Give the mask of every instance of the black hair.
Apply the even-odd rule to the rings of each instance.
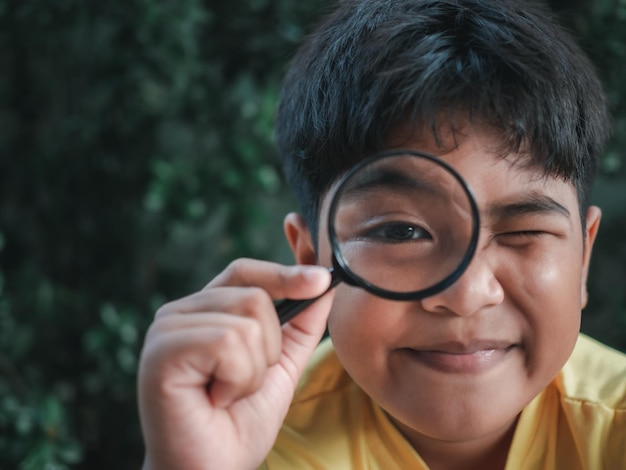
[[[436,137],[442,125],[455,132],[454,118],[460,114],[499,133],[505,153],[525,151],[529,156],[529,164],[543,168],[545,174],[564,178],[576,186],[582,217],[597,170],[599,156],[608,133],[609,119],[604,92],[591,63],[574,41],[557,23],[547,9],[528,0],[345,0],[322,22],[295,55],[285,77],[276,118],[276,136],[278,149],[283,158],[286,176],[316,241],[321,198],[330,187],[351,165],[383,147],[391,132],[408,123]]]

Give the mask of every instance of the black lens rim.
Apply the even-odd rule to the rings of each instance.
[[[410,149],[393,149],[378,153],[364,159],[352,167],[340,178],[332,199],[328,216],[328,233],[333,255],[332,261],[335,274],[348,284],[360,287],[373,294],[386,299],[403,301],[414,300],[420,300],[438,293],[447,288],[457,281],[469,265],[477,249],[480,227],[480,218],[478,206],[472,191],[468,184],[454,168],[444,161],[432,154]],[[334,228],[334,220],[341,193],[350,178],[364,167],[376,161],[395,156],[408,155],[423,158],[439,165],[453,176],[461,186],[469,199],[473,223],[469,245],[458,266],[446,277],[432,286],[414,291],[408,292],[396,292],[383,289],[367,281],[352,271],[341,253],[339,241]]]

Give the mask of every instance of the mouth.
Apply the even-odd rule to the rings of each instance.
[[[495,367],[506,359],[518,345],[514,343],[497,341],[481,341],[465,345],[458,343],[444,343],[419,349],[405,348],[400,350],[412,360],[440,372],[454,374],[474,374],[483,373]]]

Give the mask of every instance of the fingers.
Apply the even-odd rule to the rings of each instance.
[[[206,393],[207,385],[212,405],[223,406],[251,393],[260,387],[268,368],[276,364],[295,347],[285,345],[294,343],[291,329],[281,329],[273,300],[289,297],[294,299],[315,297],[325,292],[330,282],[330,275],[327,269],[314,266],[286,266],[258,260],[243,259],[234,262],[201,291],[178,300],[166,304],[158,310],[147,336],[143,354],[146,381],[153,375],[154,383],[166,383],[170,390],[193,387]],[[306,343],[311,351],[321,336],[325,322],[324,310],[330,310],[326,303],[321,302],[300,319],[300,327],[311,328],[309,341],[298,345],[299,350]],[[306,351],[295,355],[303,358]],[[306,320],[311,315],[316,318]],[[300,365],[293,370],[301,370]]]
[[[146,439],[147,461],[160,462],[169,467],[172,462],[181,468],[192,468],[183,462],[194,460],[212,468],[223,468],[209,463],[233,461],[232,448],[257,448],[257,455],[265,455],[274,440],[282,419],[286,414],[301,372],[322,334],[330,306],[330,296],[324,296],[289,324],[281,328],[274,304],[275,300],[286,298],[298,299],[318,297],[328,288],[331,276],[325,268],[306,266],[288,267],[256,260],[240,260],[233,263],[201,291],[163,305],[158,311],[146,335],[139,365],[138,390],[142,432]],[[195,449],[195,458],[189,458],[189,449]],[[256,432],[254,440],[242,441]],[[237,468],[252,468],[249,464]]]
[[[241,259],[232,263],[219,275],[201,291],[163,306],[156,314],[157,318],[172,315],[205,312],[221,312],[256,319],[261,325],[265,353],[272,363],[279,359],[281,350],[281,332],[273,300],[287,298],[298,299],[315,297],[325,292],[330,282],[330,275],[327,269],[319,266],[286,266],[261,260]]]
[[[308,265],[285,266],[265,261],[246,259],[240,259],[233,262],[219,275],[207,285],[205,289],[228,285],[233,286],[260,286],[265,290],[275,299],[291,298],[298,299],[310,298],[321,294],[328,288],[330,281],[330,274],[326,268],[318,266]]]
[[[214,289],[204,290],[174,302],[166,304],[157,312],[156,317],[159,321],[164,320],[168,317],[177,317],[181,316],[192,317],[191,321],[180,322],[181,324],[190,325],[194,322],[199,322],[204,325],[214,317],[200,316],[196,314],[211,314],[215,317],[220,314],[225,314],[250,319],[258,323],[257,327],[262,331],[262,346],[269,363],[272,364],[279,360],[281,349],[281,335],[278,318],[275,312],[273,300],[266,291],[257,287],[248,288],[238,287],[219,287]]]
[[[148,390],[152,387],[161,387],[161,393],[167,396],[173,396],[184,391],[197,389],[204,390],[209,382],[208,396],[215,407],[225,407],[231,402],[249,394],[258,389],[272,360],[263,353],[263,333],[258,322],[251,318],[219,313],[199,313],[194,315],[168,316],[153,324],[148,333],[143,353],[144,359],[140,373]]]

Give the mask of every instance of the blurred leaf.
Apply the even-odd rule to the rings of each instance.
[[[213,0],[136,0],[105,2],[31,0],[27,2],[0,0],[0,277],[0,469],[133,469],[141,467],[143,449],[136,411],[136,367],[143,337],[156,308],[164,302],[199,289],[233,257],[250,256],[292,262],[281,228],[283,215],[296,207],[284,184],[271,130],[281,77],[295,49],[329,1],[243,0],[228,2]],[[590,281],[591,309],[585,316],[585,329],[626,349],[622,326],[626,320],[623,292],[626,258],[623,194],[626,183],[626,81],[624,64],[626,37],[626,3],[622,0],[600,0],[596,2],[556,2],[568,11],[569,23],[594,60],[608,89],[617,130],[602,161],[603,175],[593,196],[607,205]]]

